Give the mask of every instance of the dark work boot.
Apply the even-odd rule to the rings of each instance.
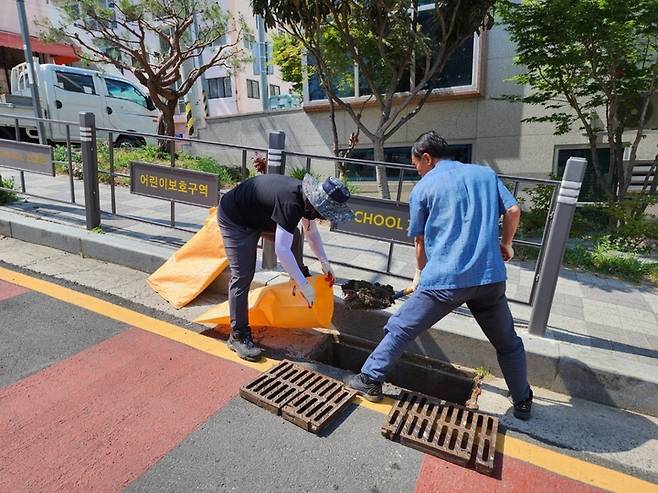
[[[251,334],[243,337],[238,337],[231,334],[227,342],[228,347],[233,351],[237,353],[240,358],[250,361],[257,361],[261,358],[263,350],[258,347],[254,344]]]
[[[367,400],[373,402],[378,402],[383,399],[382,386],[381,382],[377,382],[371,379],[366,375],[362,373],[349,376],[344,381],[345,385],[350,388],[357,391],[358,394],[363,396]]]
[[[528,398],[522,401],[517,402],[513,404],[513,414],[517,419],[526,420],[530,419],[531,415],[531,409],[533,398],[533,393],[530,388]]]

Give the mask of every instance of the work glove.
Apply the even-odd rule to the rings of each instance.
[[[501,243],[500,246],[501,253],[504,261],[506,262],[511,260],[514,256],[514,250],[511,244],[507,245],[505,245]]]
[[[333,286],[335,282],[336,278],[335,279],[335,274],[328,260],[323,260],[325,261],[321,261],[321,266],[323,274],[325,274],[326,278],[326,279],[329,283],[330,286]]]
[[[299,291],[305,299],[307,303],[309,308],[311,308],[315,301],[315,288],[309,283],[307,282],[301,286],[297,286]]]
[[[414,292],[418,287],[420,280],[422,270],[417,268],[416,269],[415,274],[412,283],[411,287]]]

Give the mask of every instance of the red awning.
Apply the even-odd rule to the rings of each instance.
[[[64,64],[77,61],[81,58],[75,53],[75,49],[70,45],[58,43],[47,43],[31,35],[30,37],[32,52],[36,53],[47,54],[53,56],[55,63]],[[19,50],[23,50],[23,45],[22,38],[20,34],[4,31],[0,31],[0,46],[6,47]]]

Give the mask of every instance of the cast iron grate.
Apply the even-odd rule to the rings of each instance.
[[[466,467],[473,458],[475,467],[478,472],[491,475],[494,467],[495,448],[498,426],[498,418],[474,411],[462,406],[417,393],[403,390],[397,402],[392,408],[381,430],[385,437]]]
[[[343,383],[319,373],[311,369],[284,360],[271,369],[240,389],[240,395],[247,400],[274,413],[311,432],[317,433],[333,419],[347,406],[354,396],[355,392],[346,388]]]

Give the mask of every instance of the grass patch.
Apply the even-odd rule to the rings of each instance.
[[[601,274],[632,282],[647,282],[653,284],[658,284],[658,262],[649,262],[640,260],[636,254],[632,253],[619,251],[616,247],[615,242],[604,236],[596,242],[593,247],[578,246],[574,248],[568,248],[565,252],[563,264],[583,271]],[[515,260],[524,261],[535,261],[538,257],[539,249],[522,245],[514,246],[515,254]]]
[[[7,189],[11,190],[0,190],[0,205],[11,203],[17,200],[17,193],[13,191],[15,184],[13,178],[0,178],[0,188]]]
[[[658,218],[636,208],[638,204],[652,205],[656,203],[657,198],[630,195],[622,204],[606,203],[582,206],[576,209],[571,228],[570,238],[583,241],[584,246],[566,249],[564,260],[564,264],[583,270],[634,282],[647,282],[658,285],[658,238]],[[526,191],[520,201],[524,206],[517,238],[522,239],[537,239],[541,237],[549,208],[554,187],[540,185]],[[535,260],[539,253],[538,249],[518,245],[515,249],[517,260]],[[640,260],[639,255],[647,256],[655,260],[649,262]]]
[[[219,164],[214,158],[194,156],[184,152],[178,152],[176,158],[176,167],[206,172],[218,175],[219,187],[229,187],[240,181],[241,170],[237,167]],[[162,151],[156,146],[145,146],[138,148],[114,148],[113,153],[115,173],[129,174],[130,161],[139,161],[166,166],[170,165],[171,159],[169,154]],[[99,177],[101,183],[110,184],[110,169],[109,148],[105,142],[99,141],[97,145]],[[66,146],[55,146],[53,151],[56,164],[56,170],[58,174],[68,174],[68,159]],[[73,147],[71,151],[73,174],[74,178],[83,179],[81,149]],[[129,178],[123,177],[117,177],[114,182],[118,185],[129,186]]]

